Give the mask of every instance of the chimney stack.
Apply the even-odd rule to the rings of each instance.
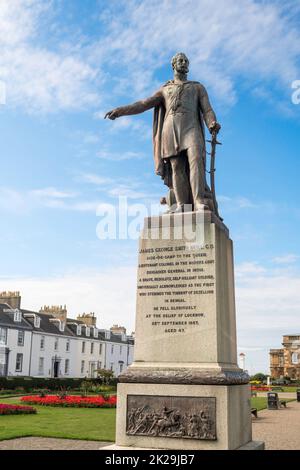
[[[92,313],[83,313],[82,315],[78,315],[77,318],[77,320],[81,321],[88,326],[95,326],[96,328],[97,317],[96,317],[94,312],[90,312]]]
[[[57,306],[50,306],[44,305],[40,310],[39,312],[42,313],[49,315],[51,315],[65,323],[66,323],[67,319],[67,310],[66,305],[62,306],[63,305]]]
[[[21,305],[21,299],[20,292],[18,291],[5,291],[0,293],[0,303],[4,303],[9,305],[12,309],[20,309]]]

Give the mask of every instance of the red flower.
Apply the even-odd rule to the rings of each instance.
[[[25,396],[20,399],[23,401],[32,404],[40,405],[45,406],[59,406],[76,407],[103,408],[116,407],[116,396],[110,396],[107,400],[102,396],[93,396],[83,397],[71,395],[61,398],[55,395],[48,395],[44,397],[34,396]]]
[[[1,404],[0,402],[0,415],[19,414],[34,414],[38,411],[36,409],[29,406],[12,405],[6,404]]]

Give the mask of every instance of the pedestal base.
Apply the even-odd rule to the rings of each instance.
[[[117,428],[116,445],[121,447],[145,449],[210,450],[232,450],[240,448],[251,442],[250,394],[249,385],[200,385],[146,384],[120,383],[118,389]]]
[[[112,451],[118,451],[137,450],[135,451],[144,450],[148,450],[153,451],[157,450],[157,449],[130,447],[119,446],[115,444],[99,448],[99,450]],[[250,442],[243,446],[235,450],[265,450],[265,446],[264,442],[260,441],[250,441]]]

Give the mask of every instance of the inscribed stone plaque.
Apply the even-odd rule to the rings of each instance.
[[[206,440],[216,440],[216,399],[213,397],[181,397],[138,395],[128,395],[127,400],[127,414],[126,431],[127,435],[137,435],[153,437],[161,437]]]

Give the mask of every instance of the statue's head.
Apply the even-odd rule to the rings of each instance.
[[[173,70],[174,70],[181,73],[188,73],[189,71],[189,61],[187,57],[184,53],[180,52],[181,53],[178,53],[173,57],[171,62]]]

